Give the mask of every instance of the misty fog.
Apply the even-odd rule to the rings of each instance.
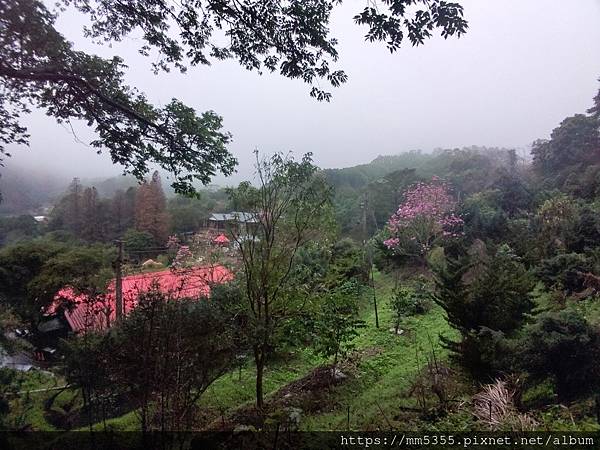
[[[111,47],[94,45],[82,37],[83,19],[71,12],[61,15],[57,25],[75,45],[76,49],[91,51],[104,56],[122,55],[131,68],[127,74],[127,81],[148,95],[150,100],[161,106],[175,96],[199,111],[211,109],[224,117],[224,128],[233,134],[233,142],[229,148],[239,160],[238,173],[228,181],[216,177],[216,183],[234,182],[251,174],[252,150],[257,148],[266,153],[277,151],[313,152],[316,163],[322,167],[344,167],[368,162],[378,155],[393,154],[413,149],[428,151],[434,148],[479,145],[519,148],[522,153],[533,140],[547,137],[563,118],[588,109],[600,74],[600,2],[592,0],[574,2],[542,0],[472,1],[463,2],[470,30],[462,38],[446,40],[436,37],[422,47],[412,48],[408,43],[392,56],[383,45],[364,43],[364,30],[353,23],[352,17],[362,5],[352,1],[335,11],[332,25],[333,35],[340,40],[338,65],[349,74],[348,84],[334,90],[332,103],[320,103],[309,97],[307,84],[276,75],[248,72],[233,61],[192,68],[185,74],[173,72],[153,75],[150,70],[151,60],[136,53],[140,43],[134,37]],[[106,155],[95,156],[95,150],[86,145],[94,136],[85,124],[59,125],[39,110],[25,119],[31,134],[31,147],[8,148],[14,156],[4,162],[11,167],[22,166],[52,171],[66,177],[90,177],[114,175],[121,171]]]

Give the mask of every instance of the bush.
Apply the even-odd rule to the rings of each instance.
[[[395,322],[394,325],[397,333],[402,319],[403,318],[412,314],[413,307],[412,298],[413,294],[412,290],[405,286],[401,286],[394,290],[390,305]]]
[[[549,375],[553,378],[556,385],[557,393],[561,399],[569,399],[592,392],[598,388],[600,376],[600,331],[596,328],[591,326],[579,313],[572,311],[561,311],[559,312],[550,312],[539,315],[534,323],[526,327],[523,335],[519,341],[521,367],[529,374],[531,381],[544,381]]]
[[[359,288],[355,282],[348,282],[323,297],[320,310],[315,317],[315,352],[324,357],[333,357],[335,366],[339,358],[344,356],[355,347],[351,342],[358,334],[358,329],[364,327],[364,322],[358,318],[358,300]]]
[[[554,289],[565,290],[567,294],[580,291],[584,288],[583,284],[584,280],[583,274],[592,271],[592,265],[588,258],[582,254],[572,253],[567,254],[562,254],[542,261],[535,272],[536,276],[541,280],[547,289]]]
[[[507,245],[500,247],[494,256],[488,257],[484,249],[482,254],[476,256],[463,254],[454,258],[446,258],[446,264],[436,268],[436,279],[437,291],[433,298],[446,312],[450,325],[460,333],[462,339],[458,342],[443,338],[444,345],[457,354],[464,365],[475,372],[486,372],[498,367],[506,352],[503,341],[504,336],[509,336],[519,329],[533,306],[529,293],[533,287],[533,282],[524,266]]]
[[[183,430],[189,428],[196,412],[197,402],[208,386],[230,368],[240,347],[234,336],[237,328],[233,318],[223,313],[221,306],[207,300],[175,299],[153,288],[139,296],[137,307],[107,333],[100,334],[89,333],[67,344],[66,381],[81,388],[88,405],[93,406],[94,400],[116,392],[121,393],[130,405],[139,409],[142,431],[153,429]]]
[[[506,234],[507,228],[507,218],[500,206],[500,192],[495,190],[477,193],[466,199],[459,212],[465,221],[465,234],[468,239],[482,239],[497,240]]]
[[[328,277],[330,281],[329,284],[339,284],[339,280],[354,280],[361,283],[366,283],[368,280],[368,273],[365,268],[363,253],[363,249],[350,239],[346,238],[340,240],[333,245],[331,251],[331,259],[329,265],[329,272]]]
[[[148,250],[157,245],[154,238],[150,233],[130,228],[124,234],[123,238],[125,250],[130,253],[134,260],[140,259],[144,257],[148,257],[157,256],[152,252]]]
[[[432,294],[428,288],[427,281],[422,277],[415,281],[411,287],[405,286],[399,286],[394,292],[390,304],[395,321],[395,327],[397,332],[400,325],[400,322],[403,317],[427,313],[431,308],[431,302]]]

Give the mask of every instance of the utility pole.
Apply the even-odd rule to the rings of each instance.
[[[118,254],[115,266],[115,287],[116,309],[116,320],[119,321],[123,316],[123,304],[122,281],[122,274],[123,252],[123,241],[119,239],[115,241],[118,250]]]
[[[362,205],[362,220],[363,242],[363,252],[365,256],[365,260],[368,270],[367,275],[370,279],[373,295],[373,301],[374,307],[376,328],[379,328],[379,323],[377,301],[375,288],[373,269],[372,254],[371,248],[367,244],[368,237],[367,224],[368,195],[365,190]]]

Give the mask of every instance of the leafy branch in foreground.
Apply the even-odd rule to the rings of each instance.
[[[222,130],[222,118],[212,111],[197,114],[194,109],[173,98],[164,108],[152,105],[142,93],[124,83],[125,62],[120,58],[106,59],[77,50],[55,28],[57,13],[51,13],[40,0],[0,0],[0,164],[3,156],[8,156],[6,145],[28,143],[28,131],[20,119],[34,108],[42,109],[58,121],[84,120],[98,135],[91,145],[101,151],[107,148],[113,161],[123,165],[126,170],[142,181],[153,163],[173,174],[175,192],[187,194],[195,194],[194,180],[206,184],[218,172],[228,175],[233,172],[237,160],[225,148],[232,137]],[[210,64],[212,60],[236,59],[247,70],[278,72],[285,77],[301,80],[311,85],[310,95],[320,100],[330,100],[332,94],[320,87],[320,80],[335,88],[348,80],[345,71],[331,67],[338,57],[337,40],[330,35],[329,22],[332,9],[341,2],[333,0],[288,1],[280,0],[183,0],[175,3],[164,0],[59,0],[56,5],[59,12],[71,6],[88,17],[92,23],[84,30],[96,43],[119,41],[132,34],[142,38],[141,54],[155,56],[154,71],[169,70],[172,66],[184,72],[188,65]],[[369,27],[366,40],[384,41],[391,52],[396,51],[406,35],[413,45],[420,45],[438,28],[444,37],[463,34],[467,27],[461,5],[438,0],[385,0],[379,9],[370,6],[354,17],[355,23]]]

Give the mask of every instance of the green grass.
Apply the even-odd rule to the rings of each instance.
[[[250,362],[241,371],[235,370],[225,375],[210,386],[203,396],[200,403],[203,406],[225,411],[229,410],[247,403],[254,402],[255,398],[255,370]],[[264,373],[264,391],[268,395],[289,383],[301,377],[325,361],[308,349],[300,349],[288,360],[268,363]]]
[[[51,388],[64,385],[64,380],[41,371],[29,371],[27,372],[19,372],[15,384],[18,390],[23,393],[16,397],[12,398],[10,402],[10,414],[8,420],[10,426],[16,428],[29,424],[36,430],[47,431],[51,431],[55,429],[52,425],[47,422],[44,415],[44,403],[50,396],[56,393],[55,391],[37,392],[27,392],[36,390]]]
[[[444,360],[446,353],[439,344],[438,334],[453,336],[440,308],[435,307],[426,314],[407,318],[402,323],[401,327],[406,332],[402,335],[396,335],[389,330],[394,325],[389,303],[393,285],[391,278],[385,275],[379,274],[375,277],[380,327],[375,327],[375,313],[371,303],[370,308],[364,308],[362,313],[367,325],[355,340],[357,349],[377,348],[380,352],[360,364],[358,376],[336,389],[331,396],[332,410],[305,418],[302,427],[307,430],[325,430],[348,429],[348,407],[350,411],[350,429],[359,430],[388,428],[387,422],[393,422],[400,404],[412,406],[412,401],[403,396],[416,376],[427,362],[427,356],[434,350],[437,358]]]

